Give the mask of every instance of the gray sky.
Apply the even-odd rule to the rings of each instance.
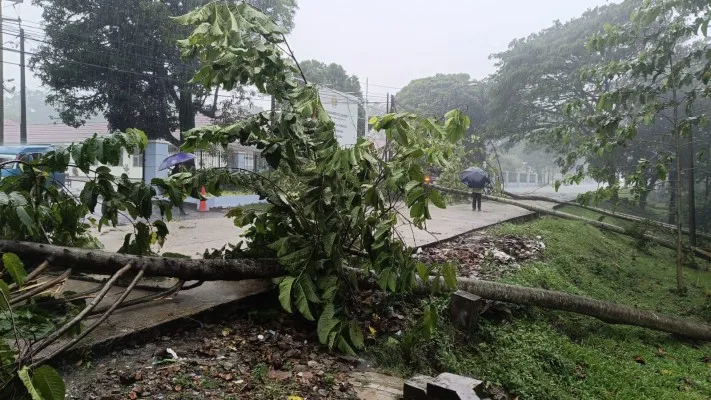
[[[401,87],[413,79],[444,73],[466,72],[475,78],[483,78],[493,71],[493,64],[487,57],[492,53],[504,50],[512,39],[524,36],[550,26],[555,19],[565,21],[580,15],[589,8],[608,3],[608,0],[441,0],[437,2],[421,0],[298,0],[300,8],[296,14],[295,29],[289,39],[298,59],[303,60],[311,58],[342,64],[348,72],[359,76],[363,86],[367,77],[371,83],[370,92],[374,97],[394,90],[373,85]],[[2,2],[3,17],[16,19],[18,12],[30,30],[41,20],[41,10],[31,5],[29,0],[25,0],[25,4],[14,6],[7,0]],[[5,78],[15,78],[19,84],[19,66],[4,64]],[[5,47],[18,48],[18,40],[4,34]],[[19,55],[5,51],[6,62],[19,63]],[[39,80],[28,75],[28,88],[38,88]],[[31,52],[36,43],[27,42],[27,50]]]
[[[550,26],[555,19],[565,21],[581,15],[587,9],[606,4],[610,0],[439,0],[299,0],[299,8],[290,42],[299,60],[314,58],[326,62],[338,62],[351,74],[359,75],[363,87],[367,76],[370,83],[385,86],[402,87],[411,80],[440,73],[468,73],[474,78],[482,78],[493,72],[493,64],[488,58],[490,54],[505,50],[512,39],[525,36]],[[383,93],[391,89],[372,86],[370,92]]]

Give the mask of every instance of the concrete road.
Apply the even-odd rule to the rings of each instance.
[[[433,219],[427,222],[426,230],[420,230],[410,223],[409,218],[401,218],[397,231],[408,245],[415,247],[457,236],[470,231],[487,227],[505,221],[533,214],[529,211],[513,206],[484,200],[481,212],[473,212],[469,204],[452,205],[445,209],[439,209],[433,206],[430,209]],[[207,249],[216,249],[228,244],[237,244],[241,239],[243,229],[235,227],[231,219],[225,217],[224,212],[216,211],[201,213],[191,210],[189,216],[173,220],[167,224],[170,234],[161,252],[170,252],[182,254],[197,258]],[[115,251],[120,248],[127,233],[132,232],[132,225],[122,225],[116,228],[105,228],[97,235],[108,251]],[[537,205],[551,207],[552,203],[536,202]],[[405,217],[409,216],[408,211],[402,210]]]

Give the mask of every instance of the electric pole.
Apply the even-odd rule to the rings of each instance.
[[[369,133],[369,129],[368,106],[368,86],[369,88],[368,79],[370,78],[366,78],[366,91],[365,95],[364,112],[364,136],[367,137]]]
[[[388,136],[387,131],[386,133],[385,150],[383,156],[386,162],[389,162],[390,146],[390,140]],[[390,95],[388,92],[386,95],[386,114],[390,114]]]
[[[2,31],[3,27],[2,1],[0,0],[0,44],[2,44],[0,51],[0,146],[4,144],[5,137],[4,136],[4,122],[5,118],[4,111],[4,104],[5,106],[4,97],[5,90],[4,83],[4,43]],[[9,0],[16,4],[21,4],[25,0]]]
[[[2,3],[0,0],[0,44],[2,44],[0,51],[0,146],[4,145],[4,118],[5,120],[4,111],[4,94],[5,90],[4,85],[4,47],[4,43],[2,31],[3,27]]]
[[[21,74],[20,78],[21,94],[20,137],[20,141],[23,145],[27,144],[27,115],[26,92],[26,77],[25,54],[25,42],[24,29],[20,27],[20,72]]]

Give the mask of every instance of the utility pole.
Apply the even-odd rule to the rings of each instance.
[[[21,93],[20,137],[20,141],[23,145],[27,144],[27,115],[26,92],[26,77],[25,54],[25,42],[24,29],[20,27],[20,53],[21,57],[20,64],[20,71],[21,75],[20,79]]]
[[[365,95],[364,112],[364,136],[367,137],[369,133],[369,129],[368,106],[368,91],[369,87],[368,80],[370,78],[366,78],[366,91]]]
[[[4,118],[5,120],[4,111],[4,94],[5,90],[4,85],[4,41],[2,32],[3,26],[2,3],[0,0],[0,44],[2,44],[0,51],[0,146],[4,145]]]
[[[5,91],[4,82],[4,49],[0,49],[0,146],[4,144],[5,137],[4,132],[4,122],[5,118],[4,111],[4,95]],[[0,0],[0,44],[4,43],[2,31],[3,27],[3,21],[4,19],[2,13],[2,1]],[[9,0],[16,4],[21,4],[25,0]],[[4,45],[0,46],[0,47],[4,47]]]
[[[390,140],[386,131],[386,137],[385,150],[383,156],[386,162],[389,162],[390,148]],[[390,114],[390,96],[389,91],[386,95],[386,114]]]

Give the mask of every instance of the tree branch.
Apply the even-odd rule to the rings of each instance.
[[[127,264],[145,265],[145,276],[155,276],[174,277],[185,281],[202,280],[206,281],[225,280],[236,281],[254,279],[268,279],[283,276],[285,272],[275,259],[178,259],[159,257],[144,257],[93,250],[84,250],[51,245],[4,240],[0,240],[0,252],[14,253],[27,262],[36,262],[48,259],[53,265],[71,265],[74,271],[83,271],[100,274],[111,275],[115,273]]]

